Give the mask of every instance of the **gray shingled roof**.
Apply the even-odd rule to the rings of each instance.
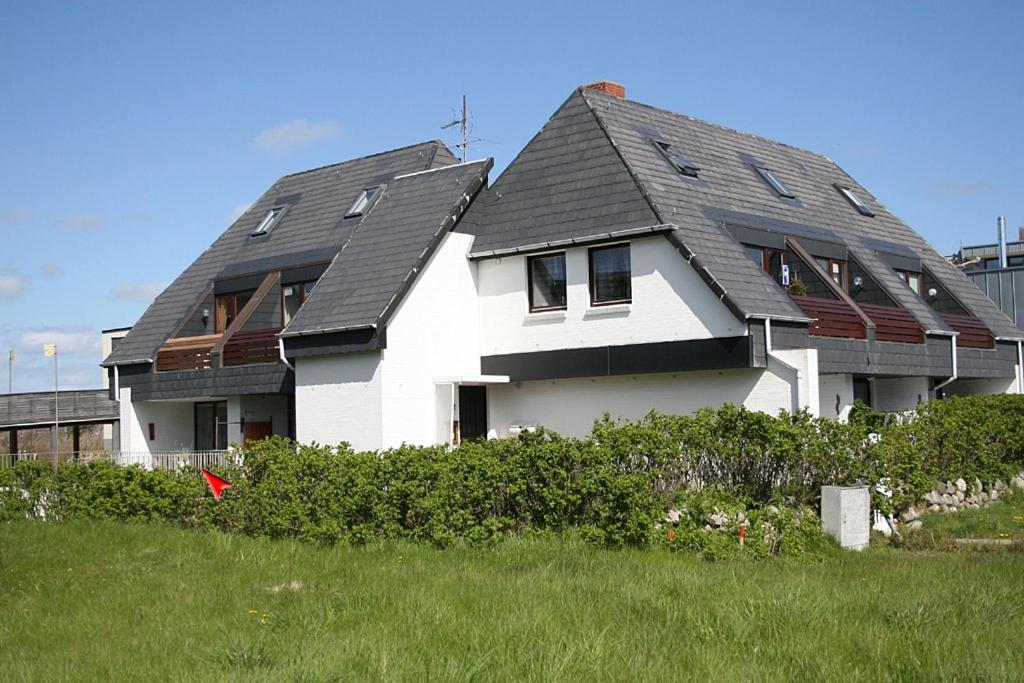
[[[414,280],[445,234],[451,230],[484,183],[493,161],[487,159],[394,178],[388,183],[385,195],[358,228],[318,282],[312,294],[281,335],[285,337],[375,326],[381,324]]]
[[[238,219],[187,269],[162,292],[103,364],[107,365],[149,362],[211,281],[242,263],[262,264],[287,262],[294,257],[308,258],[312,253],[327,261],[350,239],[360,219],[344,219],[344,214],[364,187],[387,181],[399,175],[455,164],[457,160],[441,141],[431,141],[345,162],[282,177]],[[288,202],[290,207],[268,236],[254,238],[250,236],[271,207]],[[380,208],[386,214],[386,206],[379,203],[365,218],[374,218]]]
[[[925,329],[949,331],[950,327],[879,258],[878,245],[891,244],[893,253],[917,255],[956,297],[998,336],[1017,337],[1024,335],[984,294],[925,241],[826,156],[584,88],[574,92],[487,193],[472,206],[460,229],[477,234],[474,252],[514,247],[642,225],[671,224],[678,228],[667,236],[724,298],[740,316],[804,317],[784,291],[748,257],[726,227],[726,223],[799,234],[830,233],[842,241],[894,300],[914,314]],[[684,177],[673,168],[649,140],[653,135],[675,145],[700,169],[699,178]],[[774,170],[797,199],[783,199],[756,173],[755,164]],[[863,217],[835,190],[834,183],[851,187],[876,215]]]

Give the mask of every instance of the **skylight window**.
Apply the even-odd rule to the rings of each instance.
[[[699,168],[687,159],[680,150],[670,143],[659,140],[653,140],[654,144],[665,157],[676,169],[680,174],[690,177],[698,177]]]
[[[286,205],[279,205],[270,209],[255,231],[252,234],[252,236],[258,236],[268,234],[280,219],[286,209]]]
[[[787,198],[795,198],[795,195],[789,191],[775,173],[775,172],[767,168],[755,166],[756,170],[767,183],[776,191],[779,196]]]
[[[357,198],[346,214],[346,218],[363,215],[370,207],[380,190],[380,186],[376,186],[363,189]]]
[[[860,199],[849,187],[839,185],[835,185],[836,188],[852,206],[858,210],[858,212],[865,216],[872,217],[875,215]]]

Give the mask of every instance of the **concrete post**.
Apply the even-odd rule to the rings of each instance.
[[[821,511],[823,529],[838,540],[843,548],[858,550],[868,547],[870,530],[870,495],[868,486],[826,486],[822,488]]]

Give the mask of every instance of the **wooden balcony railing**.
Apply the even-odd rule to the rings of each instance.
[[[187,337],[181,337],[168,340],[158,352],[156,360],[156,371],[166,371],[206,369],[211,368],[211,351],[215,345],[221,338],[221,334]]]
[[[276,363],[280,359],[277,335],[283,328],[270,328],[248,331],[241,331],[234,333],[224,346],[222,360],[223,366],[231,366],[268,363]]]
[[[912,314],[905,309],[895,307],[872,304],[858,303],[859,307],[871,320],[875,325],[875,339],[879,341],[888,341],[910,343],[921,343],[925,342],[923,330]]]
[[[810,325],[810,334],[818,336],[841,337],[862,339],[866,338],[865,328],[861,318],[853,308],[843,301],[836,299],[827,299],[803,296],[793,296],[792,299],[809,318],[814,318],[815,322]]]
[[[959,333],[957,340],[957,347],[986,348],[990,349],[994,347],[994,339],[989,329],[979,320],[972,316],[952,314],[942,314],[942,318],[955,331]]]

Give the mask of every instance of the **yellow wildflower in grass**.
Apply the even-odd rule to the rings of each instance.
[[[259,611],[255,609],[250,609],[249,611],[248,609],[248,614],[252,616],[257,616],[255,615],[259,614]]]

